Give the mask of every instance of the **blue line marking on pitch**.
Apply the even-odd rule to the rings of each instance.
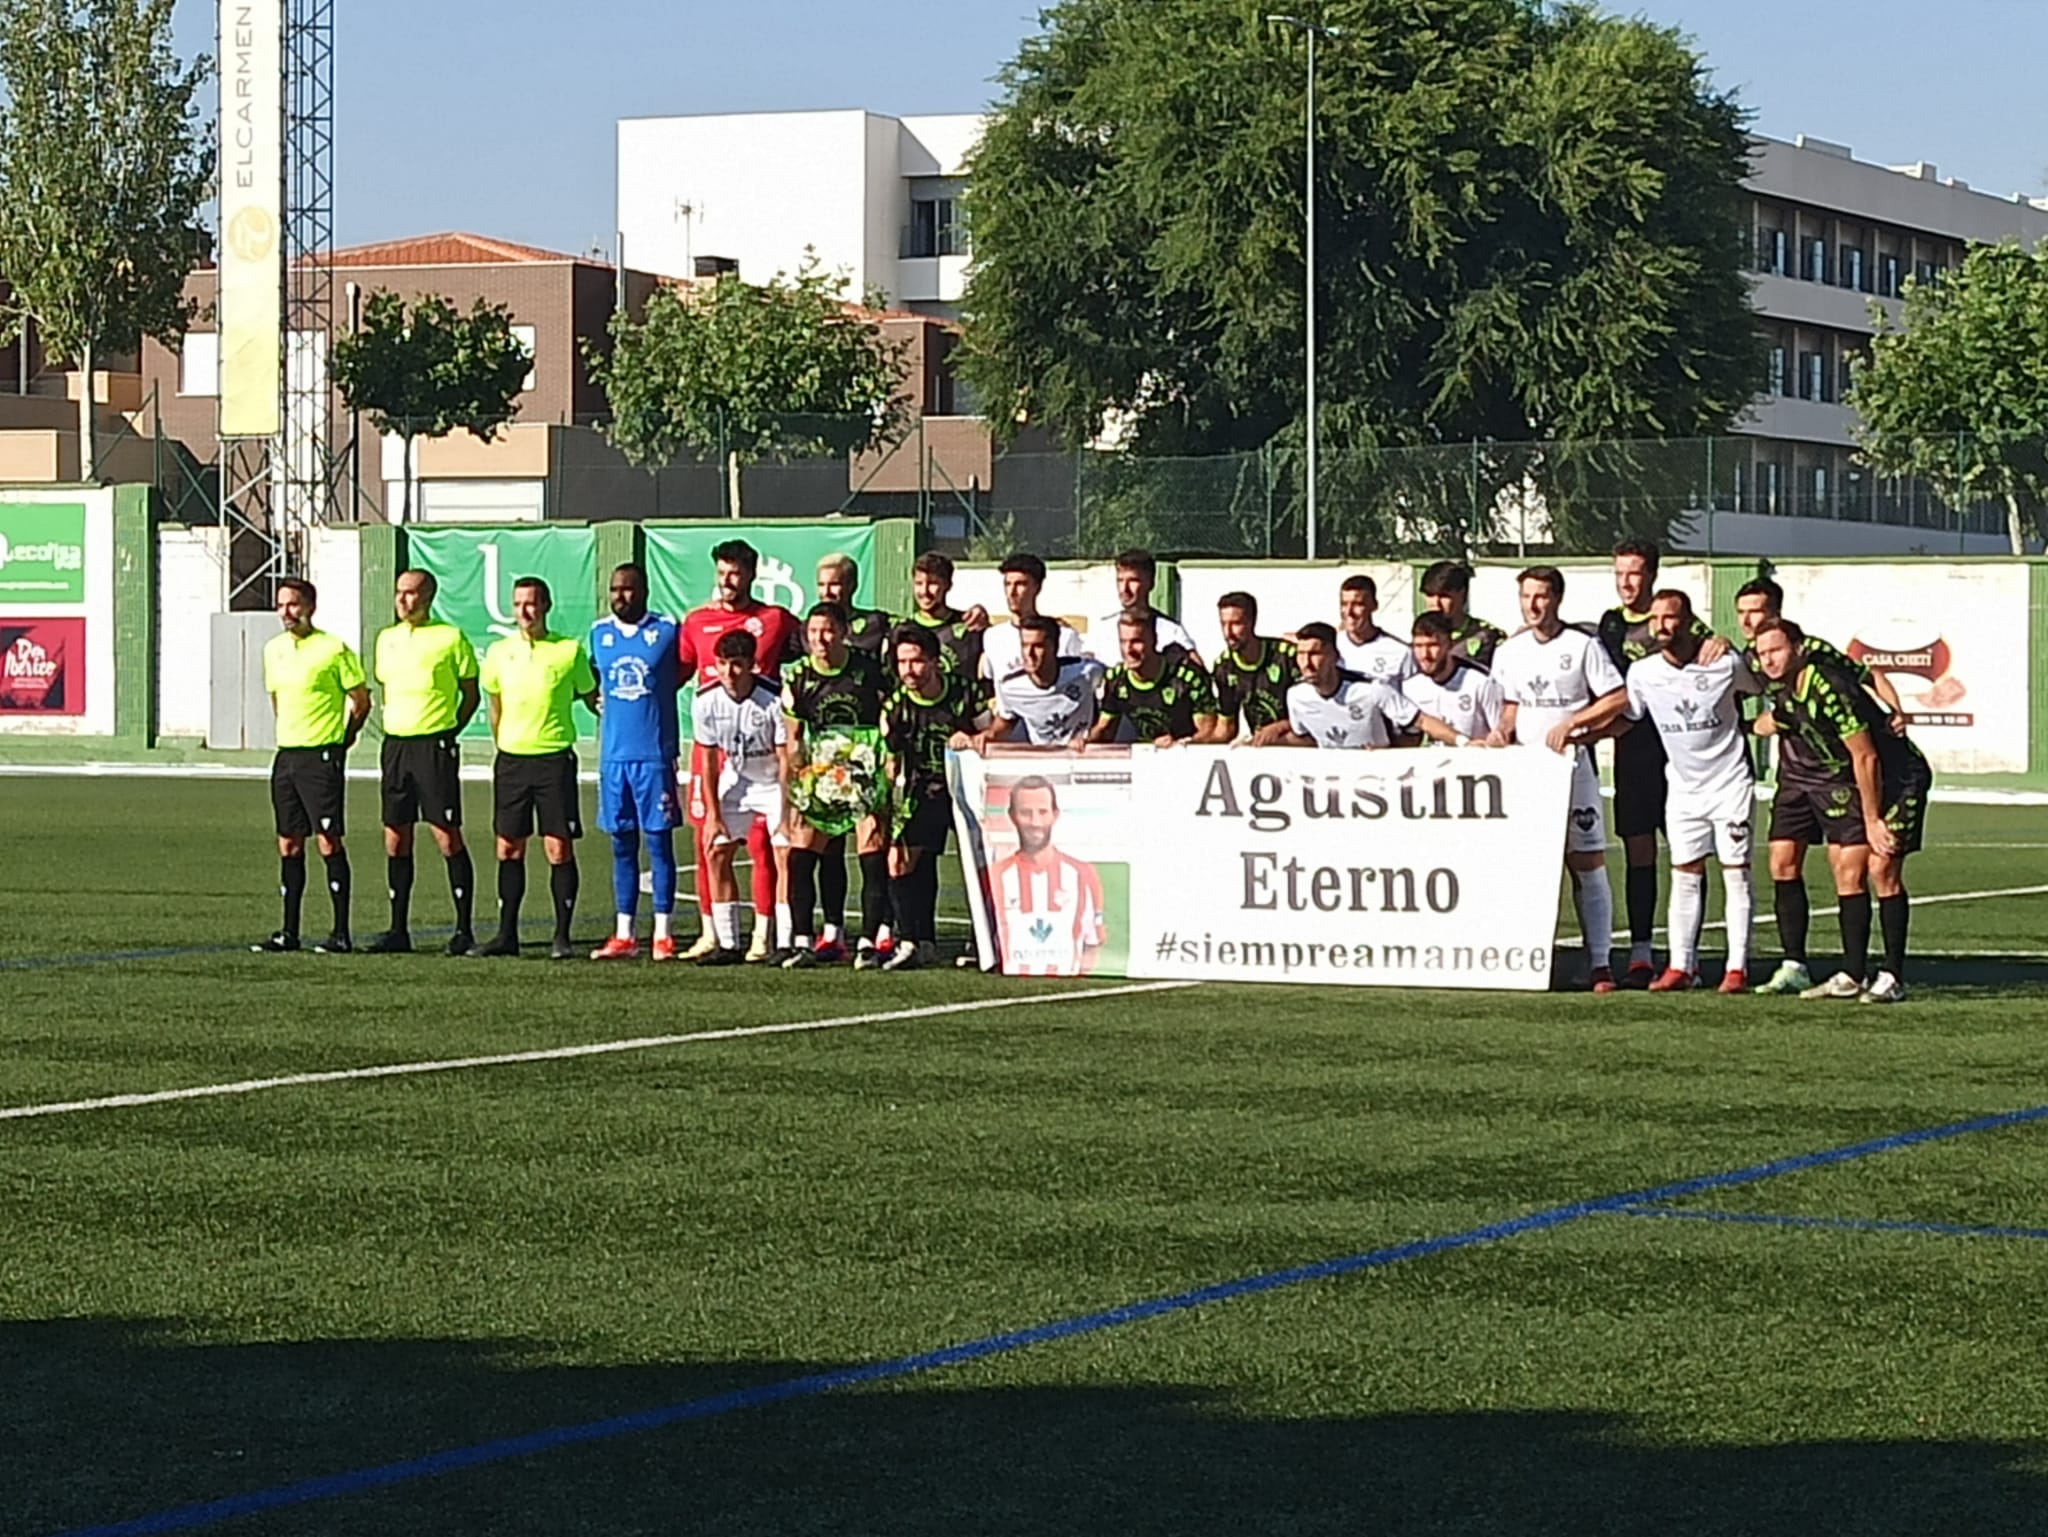
[[[584,1444],[600,1442],[881,1381],[903,1378],[1213,1304],[1550,1230],[1591,1215],[1618,1214],[1708,1191],[1756,1184],[1786,1174],[1851,1162],[1875,1155],[2048,1119],[2048,1104],[1873,1139],[1586,1201],[1573,1202],[1443,1235],[1209,1285],[929,1351],[750,1387],[602,1420],[562,1426],[391,1463],[333,1474],[123,1521],[73,1530],[60,1537],[145,1537],[198,1529],[244,1516],[326,1500]]]
[[[2006,1225],[1974,1225],[1905,1220],[1824,1217],[1678,1208],[1663,1206],[1634,1206],[1615,1208],[1616,1214],[1632,1217],[1676,1219],[1740,1225],[1775,1226],[1803,1229],[1908,1233],[1955,1237],[2036,1240],[2048,1240],[2048,1228]]]

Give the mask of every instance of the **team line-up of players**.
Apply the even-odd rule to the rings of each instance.
[[[1223,652],[1206,666],[1189,631],[1151,604],[1156,562],[1138,549],[1117,558],[1116,663],[1092,657],[1076,628],[1038,610],[1046,565],[1026,552],[1001,563],[1008,625],[951,605],[952,561],[930,552],[913,563],[913,613],[900,619],[855,605],[859,571],[845,555],[820,562],[816,604],[804,618],[753,597],[759,553],[738,539],[714,548],[714,599],[677,620],[653,612],[643,568],[623,564],[610,576],[610,612],[583,638],[550,630],[551,593],[539,578],[514,583],[515,631],[478,657],[461,631],[432,617],[433,576],[402,572],[370,669],[383,693],[382,797],[391,921],[365,950],[408,951],[415,828],[427,824],[446,863],[457,923],[450,954],[518,955],[527,843],[538,830],[549,866],[556,958],[571,958],[581,820],[574,707],[600,716],[600,825],[613,839],[617,931],[593,959],[635,958],[643,843],[653,890],[652,959],[810,968],[847,957],[845,842],[809,824],[789,794],[808,739],[847,726],[879,731],[898,805],[853,830],[862,883],[855,968],[912,969],[935,957],[939,867],[953,823],[945,751],[997,745],[1083,751],[1092,742],[1223,743],[1369,750],[1432,741],[1455,747],[1537,746],[1574,759],[1566,856],[1595,992],[1695,987],[1709,858],[1722,865],[1730,943],[1721,992],[1748,988],[1753,733],[1778,737],[1779,763],[1769,845],[1782,964],[1756,992],[1888,1002],[1902,998],[1908,908],[1902,864],[1919,847],[1930,777],[1887,682],[1783,617],[1777,585],[1760,577],[1737,593],[1743,650],[1710,633],[1683,592],[1657,589],[1658,548],[1624,540],[1613,556],[1617,604],[1592,628],[1562,622],[1563,573],[1536,565],[1518,577],[1522,627],[1512,635],[1469,614],[1470,568],[1444,560],[1423,574],[1424,609],[1405,642],[1378,626],[1375,582],[1361,573],[1341,582],[1338,624],[1307,622],[1284,637],[1260,634],[1257,599],[1241,591],[1218,600]],[[309,838],[323,854],[335,924],[316,950],[352,950],[343,760],[370,716],[369,679],[351,649],[311,624],[318,596],[307,581],[279,583],[280,633],[264,649],[280,744],[272,778],[284,923],[258,950],[297,950]],[[478,945],[472,928],[474,868],[462,836],[457,735],[483,704],[492,729],[498,933]],[[1807,970],[1804,857],[1824,842],[1841,900],[1843,970],[1817,986]],[[1625,848],[1630,957],[1616,980],[1602,800],[1591,748],[1614,739],[1614,830]],[[678,878],[673,834],[686,817],[695,835],[700,935],[680,949],[671,928]],[[1652,965],[1659,832],[1670,849],[1669,965]],[[755,927],[745,950],[735,860],[742,842],[751,852]],[[680,698],[693,684],[691,764],[680,774]],[[1872,890],[1883,919],[1884,959],[1870,974]]]

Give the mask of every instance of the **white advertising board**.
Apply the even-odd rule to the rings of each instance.
[[[1023,975],[1109,975],[1342,985],[1541,990],[1549,985],[1556,913],[1554,898],[1569,808],[1570,761],[1541,749],[1335,752],[1282,748],[1137,748],[1076,754],[950,755],[957,820],[983,964]]]

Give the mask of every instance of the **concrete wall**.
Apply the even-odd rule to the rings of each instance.
[[[228,570],[226,540],[222,529],[163,526],[157,533],[158,611],[156,669],[157,681],[156,730],[160,738],[205,739],[210,709],[209,675],[204,662],[209,657],[211,616],[228,610]]]

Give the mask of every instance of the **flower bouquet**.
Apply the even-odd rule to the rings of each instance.
[[[821,728],[806,736],[807,761],[795,770],[791,782],[791,799],[796,810],[811,826],[833,838],[851,832],[863,818],[878,812],[888,796],[884,770],[885,751],[879,730],[869,727],[834,726]]]

